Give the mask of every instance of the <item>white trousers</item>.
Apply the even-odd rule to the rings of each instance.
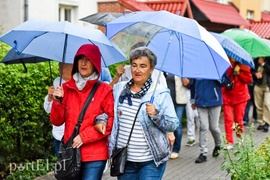
[[[191,96],[190,90],[189,89],[185,92],[187,92],[187,95],[188,101],[186,105],[186,109],[187,123],[187,133],[188,139],[194,140],[196,139],[195,126],[196,122],[198,125],[199,120],[199,116],[196,108],[194,111],[191,106],[190,100]]]

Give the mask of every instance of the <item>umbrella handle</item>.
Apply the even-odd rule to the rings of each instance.
[[[152,104],[154,100],[154,96],[151,96],[150,103]]]
[[[57,97],[54,97],[58,100],[56,101],[60,101],[58,102],[62,103],[62,97],[55,96]]]

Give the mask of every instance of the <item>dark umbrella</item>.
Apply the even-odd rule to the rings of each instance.
[[[7,65],[10,64],[18,64],[22,63],[26,72],[27,72],[26,63],[36,63],[48,61],[49,62],[50,74],[51,82],[52,80],[52,72],[51,68],[50,59],[45,58],[37,56],[35,56],[27,54],[17,52],[13,47],[2,60],[1,63],[3,63]]]
[[[99,13],[95,13],[88,16],[80,19],[82,21],[83,21],[93,24],[97,25],[104,26],[108,23],[117,18],[121,16],[122,16],[123,13],[107,12],[97,12]]]

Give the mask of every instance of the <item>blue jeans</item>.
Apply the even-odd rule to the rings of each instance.
[[[154,162],[155,161],[139,162],[133,162],[127,161],[126,163],[126,167],[124,175],[118,176],[118,180],[161,180],[166,168],[166,164],[167,162],[160,164],[157,168],[156,166]]]
[[[56,157],[58,157],[58,154],[61,141],[58,140],[54,138],[54,145],[55,149]]]
[[[83,162],[82,165],[82,180],[101,180],[105,166],[107,161],[106,160],[102,160],[102,161]]]
[[[179,153],[181,149],[182,133],[182,120],[184,112],[185,106],[186,105],[175,105],[175,108],[176,114],[179,120],[179,126],[177,128],[174,132],[175,138],[175,142],[173,146],[172,151],[173,152]]]

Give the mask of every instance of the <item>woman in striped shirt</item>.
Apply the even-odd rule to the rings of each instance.
[[[118,177],[119,180],[133,179],[152,180],[162,179],[166,167],[166,163],[170,157],[170,147],[167,135],[168,132],[172,132],[179,126],[178,121],[170,94],[169,89],[163,87],[158,84],[155,90],[155,83],[152,83],[151,75],[156,65],[156,56],[151,50],[146,47],[140,47],[131,51],[130,56],[130,60],[132,76],[131,80],[118,83],[114,86],[115,112],[115,118],[113,128],[111,135],[110,148],[110,155],[115,147],[120,148],[126,145],[134,121],[135,119],[135,124],[128,146],[128,156],[124,174]],[[149,101],[154,93],[154,100],[151,104]],[[139,112],[137,118],[134,117],[139,109]]]

